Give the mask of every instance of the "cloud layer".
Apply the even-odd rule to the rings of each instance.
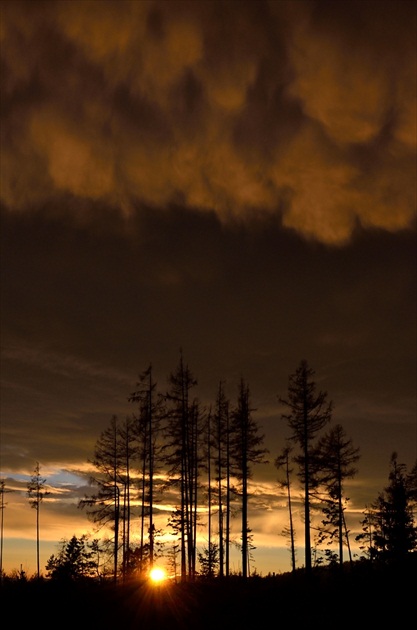
[[[4,208],[16,212],[51,208],[100,223],[103,208],[111,206],[127,218],[144,206],[164,209],[175,203],[199,211],[215,211],[222,222],[251,221],[278,214],[284,226],[328,244],[346,243],[357,226],[395,231],[408,228],[415,222],[416,112],[416,9],[413,2],[349,2],[175,2],[146,1],[74,2],[11,2],[3,4],[1,25],[2,84],[1,198]]]

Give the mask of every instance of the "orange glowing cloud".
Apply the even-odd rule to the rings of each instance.
[[[356,226],[393,230],[408,229],[415,221],[415,144],[416,140],[415,39],[410,3],[383,3],[376,17],[365,3],[351,2],[349,15],[342,7],[315,2],[279,3],[272,6],[241,2],[237,11],[233,4],[156,2],[91,2],[49,3],[42,12],[32,3],[10,3],[3,8],[2,43],[4,109],[2,151],[1,200],[8,211],[42,208],[46,201],[71,198],[74,205],[91,201],[90,212],[99,219],[101,203],[118,208],[122,214],[140,211],[141,204],[161,209],[178,202],[200,211],[216,212],[221,221],[247,221],[278,213],[284,225],[308,237],[336,246],[348,242]]]

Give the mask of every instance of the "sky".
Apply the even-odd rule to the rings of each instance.
[[[30,575],[36,571],[36,516],[24,494],[37,461],[50,493],[41,506],[41,570],[61,539],[92,531],[92,525],[76,505],[86,492],[89,466],[95,443],[114,415],[123,418],[135,411],[127,399],[150,362],[160,391],[167,391],[169,376],[178,366],[180,351],[198,383],[194,392],[203,404],[213,404],[220,379],[233,404],[241,376],[249,383],[254,416],[264,434],[270,462],[254,468],[249,524],[254,538],[253,565],[261,574],[290,570],[290,555],[281,533],[288,515],[274,463],[289,434],[279,399],[286,396],[289,377],[304,358],[315,372],[314,380],[333,403],[332,424],[340,424],[359,451],[358,474],[346,486],[350,500],[347,517],[352,537],[359,532],[364,510],[387,484],[392,452],[410,471],[417,457],[416,266],[416,4],[407,0],[331,1],[326,0],[234,1],[1,1],[1,253],[1,476],[7,488],[3,513],[3,567],[6,572],[22,568]],[[298,545],[303,539],[302,523],[298,522]],[[303,509],[297,497],[297,519]]]

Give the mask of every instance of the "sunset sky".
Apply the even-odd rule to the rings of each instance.
[[[259,573],[290,570],[290,556],[281,532],[288,516],[273,463],[289,434],[278,398],[287,396],[288,378],[304,358],[315,371],[317,385],[334,402],[333,424],[340,423],[361,454],[357,475],[348,485],[348,522],[354,538],[365,510],[387,483],[392,451],[410,470],[417,458],[416,367],[416,169],[416,4],[408,0],[280,0],[276,1],[74,0],[48,2],[1,0],[1,477],[5,482],[3,569],[36,571],[36,515],[27,502],[26,485],[38,461],[51,493],[41,508],[41,569],[61,539],[92,531],[92,525],[76,505],[87,490],[85,474],[97,440],[114,414],[122,418],[136,411],[127,398],[150,361],[159,390],[165,391],[182,352],[198,383],[194,391],[203,404],[213,403],[221,379],[233,404],[241,375],[249,382],[254,416],[265,436],[270,463],[255,468],[249,522],[254,538],[254,565]],[[301,566],[302,524],[297,531]],[[238,538],[240,518],[233,524]]]

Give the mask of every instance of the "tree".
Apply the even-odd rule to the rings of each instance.
[[[167,554],[168,566],[172,573],[176,583],[177,579],[177,569],[178,565],[177,561],[177,557],[180,551],[179,544],[173,543],[168,549]]]
[[[372,549],[371,556],[385,563],[403,562],[408,554],[417,550],[417,528],[414,523],[413,508],[415,497],[414,474],[407,475],[406,465],[398,462],[397,453],[393,451],[390,462],[389,483],[379,495],[372,505],[372,510],[368,512],[364,521],[364,533],[357,536],[356,540],[363,540],[366,534],[372,526]]]
[[[207,482],[207,500],[208,508],[207,512],[208,528],[208,549],[210,552],[212,541],[212,487],[212,450],[213,446],[212,429],[212,421],[213,423],[211,408],[210,409],[207,416],[206,429],[206,441],[205,452],[206,460]],[[207,570],[210,575],[212,574],[212,568],[209,564]],[[209,563],[211,556],[209,552],[205,557]],[[201,555],[199,553],[199,561]]]
[[[140,549],[144,549],[144,534],[146,510],[148,511],[149,557],[149,568],[152,568],[154,560],[155,529],[154,520],[154,501],[156,464],[157,456],[160,452],[157,441],[161,430],[161,420],[163,413],[163,398],[157,391],[157,385],[152,376],[152,367],[151,363],[141,375],[135,392],[131,394],[128,400],[138,404],[139,414],[135,418],[136,433],[139,444],[139,455],[141,462],[141,540]]]
[[[371,562],[375,559],[375,552],[373,546],[373,511],[372,507],[365,506],[364,517],[360,522],[362,526],[362,532],[355,537],[355,540],[360,543],[359,548],[363,554],[363,556]]]
[[[343,428],[339,423],[319,440],[316,451],[316,462],[318,479],[325,492],[325,506],[323,510],[326,518],[323,523],[325,529],[322,533],[321,540],[329,536],[330,540],[337,539],[339,547],[339,565],[343,566],[343,530],[345,530],[346,542],[350,550],[348,534],[344,514],[344,503],[348,500],[344,495],[344,481],[355,476],[358,472],[354,465],[360,457],[358,448],[354,448],[351,440],[347,439]]]
[[[3,551],[4,529],[4,511],[7,504],[4,500],[4,495],[13,491],[6,488],[5,481],[4,479],[1,479],[0,484],[0,491],[1,497],[0,508],[1,512],[0,519],[1,519],[0,526],[1,537],[0,542],[0,580],[4,579],[3,578]]]
[[[304,488],[305,552],[305,564],[306,572],[310,573],[312,568],[311,551],[311,503],[312,491],[318,485],[313,473],[313,462],[314,452],[313,441],[316,436],[331,419],[332,403],[327,401],[327,392],[320,391],[316,393],[316,384],[312,379],[314,372],[305,360],[302,360],[294,374],[290,375],[288,389],[288,399],[280,398],[280,402],[289,408],[289,412],[281,415],[292,431],[290,439],[299,446],[300,454],[293,459],[299,466],[298,475]]]
[[[225,395],[223,382],[220,382],[217,394],[214,416],[214,424],[213,441],[216,479],[217,483],[218,513],[218,541],[219,563],[219,574],[221,578],[224,574],[225,558],[225,545],[226,547],[226,574],[228,574],[229,540],[230,534],[229,530],[230,514],[230,500],[229,496],[230,488],[229,442],[229,402]],[[224,512],[226,508],[226,528],[224,528]],[[226,479],[226,488],[224,486]]]
[[[133,482],[131,472],[131,461],[136,458],[136,435],[133,419],[126,417],[124,423],[120,423],[118,427],[118,439],[120,442],[121,455],[123,459],[121,467],[122,469],[120,477],[121,485],[120,516],[121,523],[122,559],[122,574],[124,580],[130,565],[129,558],[130,550],[130,540],[131,518],[132,514],[131,505],[131,491]]]
[[[127,427],[119,424],[117,416],[112,416],[109,427],[102,433],[95,446],[94,459],[90,462],[94,465],[97,474],[90,477],[90,483],[98,489],[97,493],[87,496],[79,502],[79,508],[87,508],[87,514],[90,519],[101,526],[110,524],[114,531],[113,556],[113,578],[117,581],[120,526],[121,517],[125,519],[128,512],[126,504],[129,494],[127,487],[131,483],[128,463],[131,453],[126,435]],[[123,541],[123,556],[125,556],[126,537]]]
[[[27,485],[27,494],[31,508],[36,509],[36,529],[37,551],[37,577],[40,578],[40,506],[44,498],[50,494],[50,492],[45,490],[46,478],[42,478],[40,474],[40,467],[39,462],[37,462],[31,479]]]
[[[203,577],[209,578],[213,578],[215,575],[219,565],[219,553],[218,544],[209,541],[208,547],[204,548],[202,553],[198,553],[198,557],[200,565],[200,572]]]
[[[49,577],[54,580],[65,580],[73,581],[85,578],[93,578],[99,576],[98,553],[98,542],[94,540],[90,546],[87,541],[88,539],[87,535],[83,535],[78,539],[74,534],[69,541],[65,540],[61,541],[61,547],[57,555],[52,554],[48,560],[46,567]]]
[[[292,448],[288,446],[283,449],[281,454],[275,459],[274,465],[279,470],[283,467],[285,474],[284,478],[278,480],[282,488],[286,489],[287,493],[289,516],[289,526],[283,531],[284,535],[288,535],[290,542],[291,561],[292,571],[295,572],[296,568],[295,530],[294,532],[292,507],[291,486],[291,478],[292,468],[290,468],[290,455]]]
[[[191,389],[198,383],[185,363],[181,352],[179,363],[175,372],[170,375],[170,388],[165,397],[167,408],[166,414],[167,424],[165,431],[166,443],[165,442],[166,453],[165,462],[168,467],[167,475],[170,480],[170,484],[179,487],[180,501],[179,513],[180,521],[180,536],[181,580],[194,579],[196,568],[196,537],[197,515],[197,492],[200,463],[199,446],[199,439],[201,432],[202,417],[198,400],[190,398]]]
[[[145,570],[149,575],[150,568],[156,560],[164,555],[164,549],[165,543],[157,538],[162,534],[162,530],[154,528],[152,539],[150,537],[148,543],[144,543],[142,539],[139,545],[133,546],[132,547],[129,554],[129,565],[128,567],[129,575],[136,575],[143,576]],[[152,541],[152,564],[150,559],[151,553],[151,539]]]
[[[252,415],[253,410],[250,404],[250,391],[248,385],[242,377],[239,384],[237,405],[232,414],[231,433],[233,458],[236,466],[237,476],[240,483],[241,508],[242,516],[241,534],[242,546],[242,574],[245,579],[248,575],[249,546],[248,507],[249,492],[248,483],[252,476],[252,465],[256,463],[266,463],[265,454],[269,451],[261,446],[265,437],[259,433],[259,428]]]
[[[407,487],[409,504],[413,512],[415,518],[415,512],[417,505],[417,460],[409,474],[407,474],[406,481],[406,485]]]

